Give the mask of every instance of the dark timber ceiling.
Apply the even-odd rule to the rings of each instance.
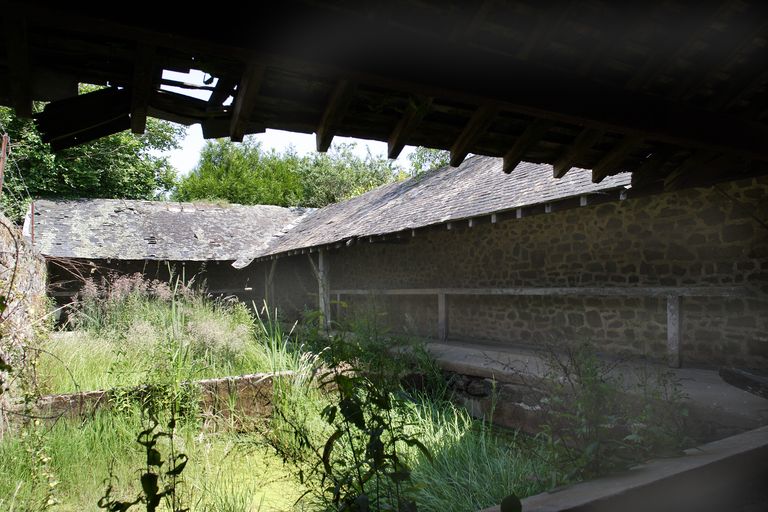
[[[768,19],[765,1],[731,0],[717,2],[505,1],[390,0],[378,2],[305,0],[273,2],[270,8],[243,7],[230,3],[165,15],[127,2],[121,11],[103,13],[77,4],[3,3],[0,45],[0,103],[13,106],[20,115],[32,116],[33,100],[51,101],[36,118],[45,138],[57,150],[125,129],[143,133],[147,115],[185,124],[201,123],[205,137],[230,137],[234,140],[271,128],[316,134],[319,151],[327,149],[334,135],[388,141],[390,157],[396,157],[406,144],[450,149],[452,164],[457,166],[469,152],[505,158],[506,172],[522,161],[553,163],[556,177],[575,167],[592,168],[594,182],[621,171],[634,171],[633,185],[640,188],[676,188],[768,173]],[[162,78],[162,70],[186,71],[199,68],[213,77],[208,102],[160,89],[162,85],[180,85]],[[76,96],[76,83],[108,84],[105,90]]]

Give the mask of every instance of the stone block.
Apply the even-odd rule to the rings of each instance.
[[[586,313],[586,321],[588,326],[594,328],[602,328],[603,324],[601,316],[599,312],[593,310]]]

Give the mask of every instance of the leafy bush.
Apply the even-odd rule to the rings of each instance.
[[[595,348],[586,343],[560,353],[550,350],[548,354],[548,369],[540,389],[543,418],[540,438],[547,444],[550,463],[558,468],[566,481],[587,478],[626,467],[652,456],[677,454],[690,441],[685,435],[686,408],[681,404],[684,397],[677,382],[667,372],[654,372],[646,369],[628,379],[615,371],[616,363],[611,364],[598,359]]]

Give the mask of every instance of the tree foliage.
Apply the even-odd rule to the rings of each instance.
[[[355,144],[334,145],[328,153],[300,156],[292,149],[282,153],[264,150],[259,143],[251,140],[236,144],[224,139],[207,142],[202,151],[198,165],[189,176],[181,179],[174,194],[175,199],[184,201],[199,200],[222,200],[242,204],[270,204],[282,206],[297,206],[320,207],[350,198],[398,178],[397,169],[391,161],[368,154],[365,158],[355,155]]]
[[[420,146],[415,148],[408,156],[411,166],[411,176],[418,176],[428,171],[447,166],[450,160],[450,152],[446,150],[435,149]]]
[[[175,173],[167,158],[158,154],[178,147],[185,130],[182,126],[148,118],[146,133],[140,136],[125,131],[55,153],[43,141],[33,121],[16,117],[12,109],[0,107],[0,131],[9,133],[11,150],[5,169],[4,191],[0,204],[6,215],[17,221],[24,216],[29,198],[45,197],[72,198],[86,197],[144,199],[152,199],[171,190],[175,182]]]

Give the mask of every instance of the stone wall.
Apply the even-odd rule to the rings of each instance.
[[[0,297],[2,305],[0,309],[0,358],[4,364],[0,371],[0,437],[6,425],[4,411],[8,409],[16,393],[14,382],[5,365],[17,372],[23,364],[23,348],[32,340],[45,312],[45,285],[46,279],[45,262],[26,241],[17,227],[0,213]]]
[[[768,178],[720,185],[716,188],[688,190],[607,203],[486,224],[417,231],[406,243],[362,243],[330,252],[331,289],[543,287],[608,286],[743,286],[748,296],[733,298],[712,297],[683,299],[683,364],[710,366],[725,364],[764,367],[768,364]],[[664,358],[666,342],[666,302],[664,298],[558,297],[488,297],[454,296],[448,298],[449,339],[470,339],[504,343],[537,345],[545,341],[572,342],[587,340],[600,344],[608,352]],[[435,336],[436,300],[423,297],[388,297],[378,301],[382,316],[395,328],[405,327],[420,334]],[[344,295],[343,300],[352,304],[364,299]]]

